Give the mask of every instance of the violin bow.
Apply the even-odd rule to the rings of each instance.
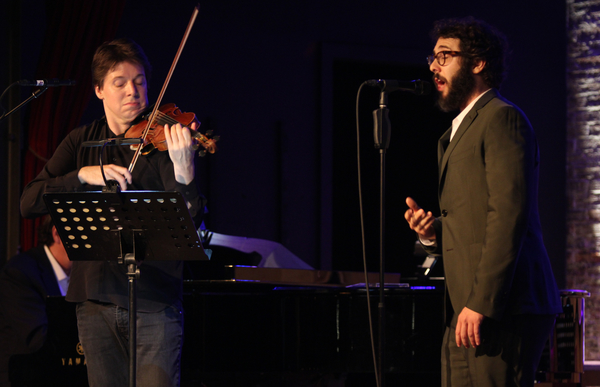
[[[145,141],[150,128],[156,117],[159,107],[176,66],[196,19],[199,12],[199,4],[195,7],[183,37],[175,56],[174,60],[168,73],[157,100],[152,111],[146,127],[143,132],[141,137],[143,141],[137,148],[128,169],[131,174],[141,153],[142,146]]]

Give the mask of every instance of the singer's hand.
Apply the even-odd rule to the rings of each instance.
[[[194,166],[194,155],[193,142],[190,131],[188,128],[178,123],[169,127],[169,125],[164,125],[164,132],[167,144],[169,155],[173,163],[175,176],[178,183],[187,185],[193,180],[195,171]],[[195,122],[190,125],[194,131],[198,126]]]
[[[119,166],[112,164],[104,165],[104,171],[106,180],[117,180],[122,191],[127,190],[127,184],[132,182],[132,176],[126,167]],[[87,184],[100,186],[104,186],[105,184],[101,171],[100,166],[88,166],[80,169],[78,173],[79,181],[83,184]]]
[[[485,317],[481,314],[466,307],[465,306],[459,315],[455,332],[455,339],[458,347],[463,346],[467,348],[471,347],[475,348],[481,344],[481,339],[480,335],[481,325]]]
[[[415,231],[423,239],[432,240],[436,238],[435,231],[433,227],[433,223],[435,219],[431,212],[426,212],[421,208],[417,204],[412,198],[408,197],[405,201],[409,208],[405,213],[405,217],[411,229]]]

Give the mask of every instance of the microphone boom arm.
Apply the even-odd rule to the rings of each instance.
[[[45,86],[41,88],[34,91],[27,99],[22,102],[17,106],[10,111],[6,113],[2,114],[2,116],[0,116],[0,121],[1,121],[9,116],[24,106],[32,100],[32,99],[37,98],[44,92],[47,90],[48,86]],[[9,86],[3,93],[2,95],[4,95],[9,88],[15,85],[19,84],[18,81]],[[2,110],[4,111],[3,107]],[[1,95],[0,98],[1,100]]]

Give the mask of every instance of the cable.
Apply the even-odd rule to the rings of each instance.
[[[8,86],[2,93],[0,96],[0,108],[2,115],[0,116],[4,116],[6,112],[6,111],[1,102],[1,101],[4,96],[8,91],[8,90],[14,86],[18,85],[18,81],[16,81]]]
[[[380,376],[378,372],[377,359],[374,340],[373,327],[371,312],[370,292],[367,267],[366,254],[365,229],[364,224],[363,201],[361,175],[360,141],[359,118],[359,101],[360,93],[363,87],[368,82],[363,82],[358,89],[356,100],[356,119],[357,141],[357,155],[358,177],[359,206],[360,218],[361,232],[362,252],[365,281],[365,286],[367,298],[367,310],[369,325],[369,333],[373,358],[374,370],[376,381],[376,386],[379,387],[381,384],[379,380]]]

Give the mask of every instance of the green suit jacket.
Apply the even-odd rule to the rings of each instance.
[[[538,209],[538,187],[539,155],[536,137],[528,120],[520,109],[500,96],[497,91],[492,89],[483,95],[466,116],[450,142],[451,128],[440,139],[438,145],[439,177],[439,201],[442,214],[435,222],[437,246],[429,252],[443,254],[447,290],[454,310],[457,315],[465,306],[490,318],[500,319],[507,314],[554,314],[562,311],[558,290],[543,241]]]

